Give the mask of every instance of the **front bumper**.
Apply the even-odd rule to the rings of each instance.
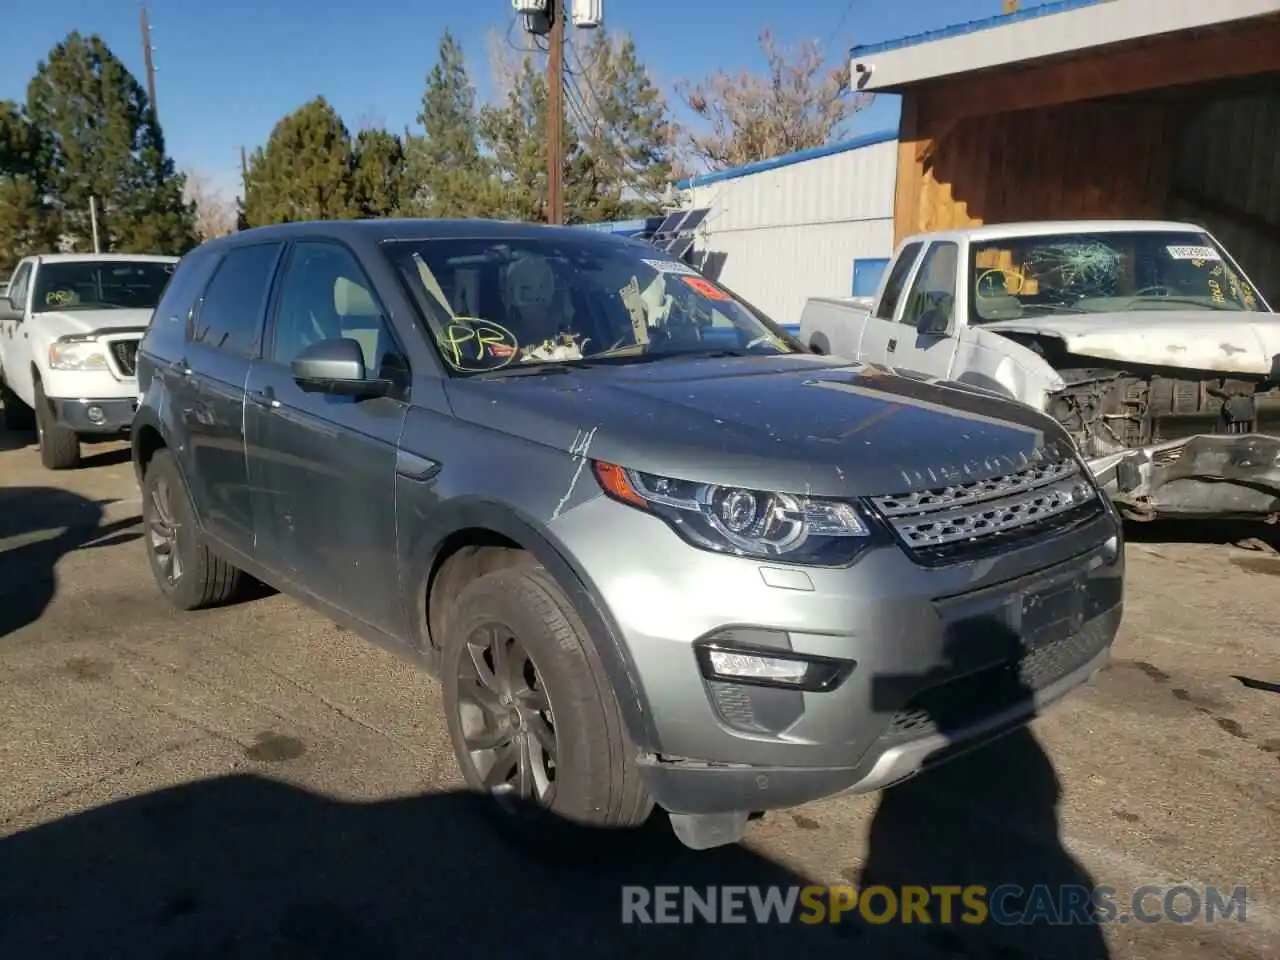
[[[1124,565],[1120,530],[1113,511],[989,558],[925,569],[894,543],[872,548],[848,569],[800,568],[714,554],[688,546],[660,520],[599,497],[558,517],[549,529],[592,581],[589,585],[617,625],[632,670],[631,683],[648,712],[651,742],[640,742],[642,774],[655,801],[674,814],[713,814],[784,808],[840,792],[876,790],[912,775],[925,767],[1015,728],[1083,682],[1105,663],[1121,618]],[[727,634],[794,655],[851,660],[852,672],[835,690],[813,692],[752,686],[704,678],[694,651],[698,640]],[[1024,598],[1062,587],[1080,598],[1072,626],[1042,646],[1028,647],[1017,626]]]
[[[91,399],[69,399],[51,398],[57,422],[73,430],[78,434],[110,436],[122,436],[128,432],[137,408],[137,400],[129,398]]]
[[[1103,490],[1131,517],[1144,520],[1162,517],[1201,518],[1265,518],[1280,515],[1280,437],[1257,434],[1216,434],[1195,436],[1131,450],[1090,461],[1089,465]]]

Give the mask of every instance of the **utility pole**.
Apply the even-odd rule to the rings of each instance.
[[[546,84],[548,97],[546,122],[547,142],[547,218],[550,225],[562,225],[564,221],[563,175],[564,169],[563,137],[564,115],[564,73],[563,64],[564,50],[565,0],[547,0],[547,12],[550,20],[549,49]]]
[[[1003,0],[1003,14],[1008,15],[1018,12],[1019,8],[1019,0]]]
[[[158,110],[156,97],[155,74],[153,59],[153,48],[151,40],[151,31],[144,3],[140,8],[140,27],[147,81],[148,94],[152,111],[158,122]]]

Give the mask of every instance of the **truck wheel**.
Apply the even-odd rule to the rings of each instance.
[[[154,578],[161,591],[176,608],[187,611],[224,604],[236,594],[242,578],[241,572],[209,549],[194,519],[194,513],[182,479],[168,450],[156,451],[146,468],[142,485],[142,511],[148,557]]]
[[[52,405],[45,395],[42,384],[37,381],[34,386],[35,419],[42,465],[51,470],[66,470],[76,468],[80,462],[80,442],[74,431],[56,422]]]
[[[647,820],[654,804],[642,785],[616,696],[595,654],[587,631],[565,595],[542,566],[498,570],[471,581],[454,599],[442,645],[441,676],[448,727],[459,767],[469,787],[493,797],[488,807],[505,833],[534,852],[561,856],[599,848],[599,828],[637,828]]]
[[[4,425],[7,430],[15,432],[23,432],[32,430],[35,425],[33,412],[9,387],[4,381],[0,379],[0,401],[3,405]]]

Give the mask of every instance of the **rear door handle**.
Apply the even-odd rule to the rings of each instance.
[[[192,372],[185,358],[173,361],[168,365],[168,369],[173,373],[184,378],[190,376]]]
[[[895,338],[889,340],[887,346],[888,352],[892,352],[896,351],[897,343],[897,339]]]
[[[277,408],[281,405],[276,398],[273,389],[269,386],[260,391],[249,391],[247,395],[248,399],[257,405],[266,408]]]

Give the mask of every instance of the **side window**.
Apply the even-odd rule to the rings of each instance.
[[[20,265],[10,283],[9,294],[18,304],[25,306],[32,266],[30,262],[25,262]]]
[[[180,351],[186,338],[195,305],[220,260],[217,255],[199,253],[189,255],[179,262],[152,315],[143,349],[169,359]]]
[[[877,309],[875,316],[882,319],[892,320],[908,276],[918,257],[923,244],[918,242],[905,245],[892,267]]]
[[[915,327],[923,315],[935,311],[942,319],[949,320],[954,316],[958,254],[958,245],[952,242],[939,242],[931,245],[926,254],[911,290],[901,320],[903,324]]]
[[[191,343],[197,343],[249,358],[256,355],[265,303],[281,248],[280,244],[273,243],[231,248],[222,258],[192,320]]]
[[[264,354],[270,360],[285,366],[312,344],[328,339],[347,338],[359,343],[364,354],[366,369],[370,376],[398,379],[407,369],[407,364],[372,290],[372,285],[353,254],[341,245],[320,241],[303,241],[296,244],[289,259],[281,285],[272,340]]]

